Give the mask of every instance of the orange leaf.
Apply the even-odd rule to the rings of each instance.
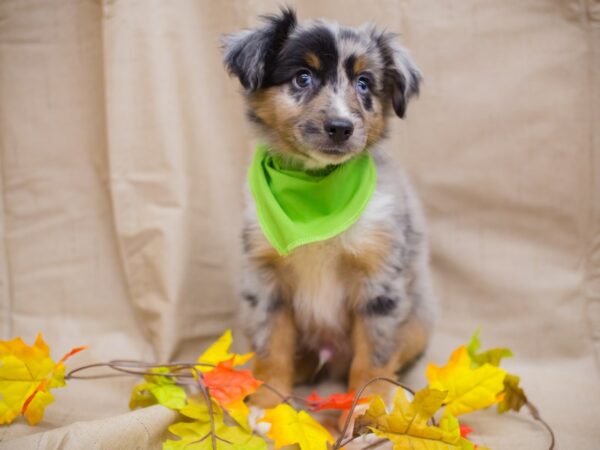
[[[250,370],[237,370],[233,368],[233,359],[228,361],[219,363],[215,369],[203,374],[203,378],[204,382],[209,389],[211,396],[227,409],[227,406],[243,400],[246,396],[255,392],[262,382],[254,378]]]
[[[88,348],[88,346],[78,346],[80,347],[75,347],[73,348],[62,357],[57,363],[61,363],[65,361],[72,356]]]
[[[354,401],[355,391],[344,393],[337,393],[331,394],[326,398],[320,397],[314,390],[307,399],[309,407],[312,411],[319,411],[327,409],[340,410],[350,410]],[[362,397],[356,404],[361,404],[368,403],[371,398]]]

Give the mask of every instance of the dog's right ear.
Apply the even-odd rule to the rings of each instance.
[[[223,40],[224,62],[230,74],[237,76],[246,90],[251,92],[261,88],[281,49],[291,32],[298,25],[295,11],[289,8],[284,8],[279,15],[271,15],[262,17],[266,22],[265,26],[225,36]]]

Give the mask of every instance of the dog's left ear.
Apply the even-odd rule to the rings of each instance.
[[[277,15],[262,16],[265,22],[264,26],[223,37],[224,64],[230,73],[238,77],[241,83],[249,93],[262,87],[283,45],[292,31],[297,25],[296,13],[290,8],[285,8]]]
[[[385,32],[375,33],[374,37],[384,61],[384,80],[385,90],[390,94],[393,108],[400,119],[405,117],[408,101],[414,96],[419,94],[419,87],[422,80],[421,73],[407,51],[397,43],[396,34]]]

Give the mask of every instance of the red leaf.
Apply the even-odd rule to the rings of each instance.
[[[325,409],[344,410],[350,410],[354,401],[355,391],[344,393],[337,393],[331,394],[326,398],[321,398],[314,390],[308,398],[306,399],[309,407],[312,411],[320,411]],[[370,398],[361,398],[356,404],[363,404],[369,402]]]
[[[460,433],[463,438],[467,439],[469,434],[471,434],[474,430],[469,426],[465,424],[460,424]]]
[[[262,382],[254,378],[250,370],[237,370],[232,368],[233,360],[218,363],[216,368],[203,374],[203,378],[204,382],[209,389],[211,396],[222,405],[226,406],[244,399],[246,396],[255,392]]]

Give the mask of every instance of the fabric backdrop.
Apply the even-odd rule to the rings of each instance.
[[[229,79],[222,66],[218,38],[223,33],[258,24],[257,15],[275,11],[280,1],[155,0],[0,0],[0,339],[21,336],[30,343],[41,330],[57,357],[74,345],[88,344],[90,349],[69,361],[69,367],[121,357],[161,361],[190,358],[235,321],[235,284],[244,175],[253,146],[236,80]],[[506,366],[521,376],[525,390],[557,432],[558,450],[600,449],[600,0],[419,0],[341,1],[306,0],[289,3],[297,7],[300,18],[326,17],[352,26],[370,20],[399,33],[425,75],[421,97],[410,105],[407,120],[393,122],[389,148],[411,175],[423,201],[430,224],[435,285],[443,306],[442,319],[427,355],[406,378],[416,386],[423,384],[426,361],[441,362],[480,325],[485,346],[509,345],[516,355]],[[66,389],[56,390],[56,401],[36,428],[21,421],[0,428],[0,448],[15,449],[157,449],[174,414],[160,406],[128,413],[127,402],[134,379],[71,381]],[[477,414],[469,421],[477,431],[475,438],[495,449],[547,449],[547,435],[526,414],[498,416],[492,411]]]

